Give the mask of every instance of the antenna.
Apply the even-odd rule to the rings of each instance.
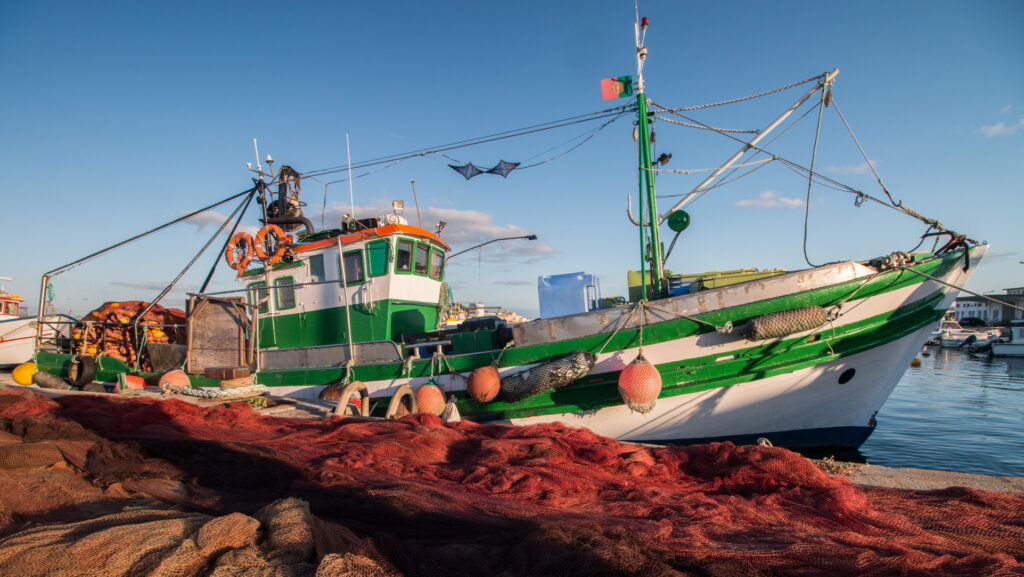
[[[350,134],[346,133],[346,143],[348,166],[348,179],[350,191],[350,207],[353,215],[355,214],[354,205],[354,198],[352,178],[351,171],[351,159],[349,139],[349,135]]]
[[[258,150],[257,139],[253,137],[253,141],[256,159],[257,171],[262,179],[262,167],[260,161],[260,156]],[[251,163],[249,166],[251,167]]]
[[[418,224],[421,229],[422,227],[422,222],[419,204],[418,203],[418,198],[416,192],[414,179],[411,180],[413,195],[414,193],[414,199],[416,206],[417,210]]]

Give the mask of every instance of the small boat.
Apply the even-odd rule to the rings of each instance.
[[[454,405],[463,418],[483,423],[527,424],[561,422],[622,440],[657,443],[726,440],[751,443],[764,436],[777,446],[857,448],[872,433],[877,413],[989,248],[905,207],[846,186],[858,206],[869,198],[927,224],[924,238],[937,241],[929,252],[895,252],[867,261],[846,260],[795,271],[752,269],[673,275],[661,235],[682,234],[691,219],[681,208],[712,188],[710,184],[731,169],[779,160],[762,139],[802,107],[829,106],[836,70],[774,91],[806,85],[794,105],[740,146],[740,150],[667,212],[658,211],[654,177],[670,155],[653,156],[653,122],[665,118],[665,130],[675,125],[670,108],[650,109],[643,78],[647,19],[636,22],[637,93],[629,76],[603,81],[612,97],[634,97],[620,111],[634,114],[640,211],[627,216],[640,233],[639,271],[623,265],[630,298],[602,300],[599,308],[511,324],[493,315],[459,321],[445,274],[451,248],[438,228],[409,223],[397,201],[391,214],[346,215],[336,228],[316,230],[300,209],[302,173],[286,165],[254,179],[255,186],[203,210],[229,202],[259,206],[261,228],[256,236],[223,227],[215,233],[230,232],[224,259],[237,272],[238,291],[190,294],[186,324],[164,330],[188,339],[157,344],[177,355],[167,366],[184,366],[185,391],[215,395],[222,380],[247,376],[277,396],[318,397],[333,389],[341,407],[357,392],[361,411],[384,417],[414,389]],[[130,350],[123,361],[101,353],[93,357],[73,338],[59,352],[37,351],[39,369],[62,375],[78,362],[90,366],[98,380],[112,380],[129,371],[152,377],[163,370],[141,324],[145,310],[122,322]],[[58,275],[99,252],[44,274],[43,286]],[[845,187],[815,171],[803,168],[808,179]],[[471,164],[453,167],[468,179],[481,171]]]
[[[994,340],[998,339],[1000,335],[999,329],[989,328],[970,329],[962,327],[956,320],[945,320],[940,323],[940,328],[932,334],[943,348],[959,348],[970,347],[977,348],[986,346]]]
[[[58,335],[59,327],[68,325],[60,321],[74,320],[62,315],[47,315],[38,320],[36,316],[23,316],[23,297],[9,292],[0,285],[0,367],[10,367],[32,360],[39,326],[43,327],[41,334],[46,340],[52,340]],[[0,277],[2,281],[13,280],[8,277]]]
[[[991,352],[993,356],[1007,356],[1024,357],[1024,320],[1012,320],[1010,330],[1010,341],[995,341],[991,343]]]

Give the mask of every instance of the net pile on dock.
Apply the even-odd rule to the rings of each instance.
[[[84,317],[83,322],[72,329],[72,337],[77,344],[76,353],[90,355],[104,355],[133,365],[137,357],[136,342],[143,342],[141,333],[136,340],[135,323],[138,319],[138,331],[145,331],[145,343],[185,344],[188,340],[185,328],[186,314],[183,310],[155,305],[139,319],[139,315],[151,304],[143,301],[121,301],[117,302],[107,302]],[[144,354],[140,367],[143,371],[152,370]]]
[[[35,575],[105,574],[248,575],[819,575],[1019,575],[1024,573],[1024,496],[965,489],[918,492],[858,489],[842,478],[832,478],[795,453],[779,448],[720,444],[656,448],[631,445],[558,424],[522,427],[482,426],[467,422],[443,425],[438,417],[419,415],[392,422],[341,418],[317,421],[264,417],[243,404],[206,408],[180,402],[74,396],[51,399],[31,393],[0,391],[0,574]]]

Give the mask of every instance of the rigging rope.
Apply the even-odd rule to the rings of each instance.
[[[744,129],[733,129],[717,128],[704,125],[688,123],[674,120],[664,116],[659,115],[655,115],[655,118],[673,124],[704,130],[719,132],[737,133],[756,134],[760,133],[759,129],[746,130]]]
[[[784,86],[759,93],[743,97],[707,104],[694,106],[670,109],[659,106],[657,106],[667,112],[677,112],[706,109],[708,108],[731,104],[758,98],[776,93],[798,86],[811,82],[819,80],[827,76],[827,74],[820,74],[810,78]]]
[[[826,97],[831,93],[826,86],[822,86],[820,103],[818,107],[818,119],[813,143],[811,160],[808,179],[805,208],[805,214],[803,230],[803,255],[806,263],[812,267],[817,266],[810,262],[807,252],[807,240],[809,224],[809,211],[813,181],[813,170],[815,165],[818,142],[820,134],[821,124],[824,108],[827,103]]]
[[[651,168],[651,172],[660,172],[680,174],[689,174],[701,172],[708,172],[716,170],[718,168],[686,169],[669,169]],[[740,164],[733,165],[733,168],[738,168],[766,163],[777,159],[774,155],[773,157],[761,160]],[[682,196],[680,195],[671,195],[674,196]]]
[[[359,169],[408,159],[487,143],[510,138],[601,119],[611,116],[619,116],[632,109],[635,105],[631,103],[613,108],[521,128],[463,140],[432,147],[387,156],[352,164],[352,168]],[[348,170],[349,164],[329,168],[309,171],[300,174],[304,177],[320,176]]]

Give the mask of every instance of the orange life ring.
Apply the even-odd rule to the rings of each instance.
[[[246,270],[251,260],[253,249],[253,239],[247,232],[241,231],[232,236],[225,250],[225,259],[230,267],[241,272]]]
[[[254,248],[256,256],[265,263],[266,266],[271,266],[279,262],[285,251],[288,241],[288,237],[280,227],[274,224],[269,224],[260,229],[255,238],[254,244]],[[276,251],[271,255],[267,255],[264,249],[266,237],[269,233],[273,233],[276,239]]]

